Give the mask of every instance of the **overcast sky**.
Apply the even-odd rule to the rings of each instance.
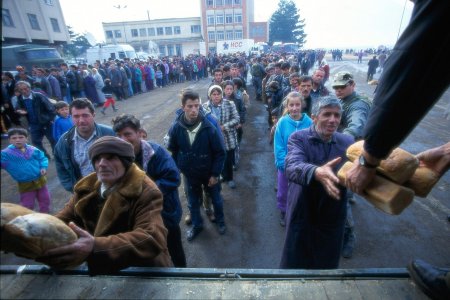
[[[396,41],[399,31],[403,31],[409,20],[414,5],[408,0],[294,0],[300,12],[300,17],[305,19],[305,31],[308,36],[305,48],[313,48],[376,47],[380,45],[392,46]],[[153,0],[149,1],[133,0],[60,0],[66,24],[73,27],[76,32],[90,32],[96,38],[97,42],[104,41],[102,22],[115,22],[135,20],[156,19],[167,18],[200,17],[200,2],[205,0]],[[255,21],[268,21],[278,6],[278,0],[255,0]],[[127,7],[119,9],[113,7],[119,5]],[[402,22],[402,14],[405,7],[404,17]]]

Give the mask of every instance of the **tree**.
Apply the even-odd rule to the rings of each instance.
[[[81,54],[85,52],[91,46],[84,34],[75,33],[71,26],[68,26],[68,30],[70,37],[71,43],[66,45],[65,48],[65,53],[72,56],[72,57],[76,58]]]
[[[280,0],[278,5],[278,9],[273,13],[269,22],[269,43],[273,45],[273,42],[279,41],[285,43],[289,42],[294,43],[298,43],[301,48],[306,41],[306,36],[307,36],[304,32],[304,19],[300,19],[300,11],[292,0]]]

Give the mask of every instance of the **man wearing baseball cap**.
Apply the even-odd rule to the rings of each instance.
[[[355,86],[356,86],[353,75],[347,71],[343,71],[335,74],[333,80],[332,86],[338,99],[340,99],[342,106],[342,115],[340,124],[337,131],[354,137],[355,141],[362,139],[363,131],[365,125],[371,108],[371,101],[366,97],[364,97],[355,92]],[[343,247],[342,248],[342,257],[351,259],[356,240],[356,237],[354,231],[354,222],[350,203],[354,203],[353,194],[349,189],[347,195],[349,200],[347,203],[347,217],[345,226]]]
[[[172,267],[172,262],[167,247],[166,237],[168,232],[164,226],[161,214],[163,199],[162,195],[156,184],[133,162],[135,157],[133,145],[114,136],[105,136],[96,140],[89,149],[88,154],[95,171],[81,179],[74,187],[74,196],[56,216],[70,226],[79,237],[75,243],[50,250],[42,257],[35,259],[57,269],[63,269],[69,266],[75,266],[86,262],[91,274],[104,274],[113,273],[131,266],[164,267]]]

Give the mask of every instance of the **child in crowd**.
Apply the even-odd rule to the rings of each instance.
[[[155,76],[157,84],[158,87],[162,88],[162,80],[163,76],[162,71],[161,72],[159,65],[155,74]]]
[[[296,92],[291,92],[286,96],[283,115],[274,126],[276,126],[274,138],[274,146],[275,166],[276,164],[278,174],[277,179],[278,184],[277,189],[277,205],[281,213],[280,221],[280,225],[284,227],[285,225],[285,216],[287,205],[288,181],[287,177],[285,175],[285,160],[288,150],[288,142],[290,135],[296,131],[308,128],[313,124],[312,120],[304,113],[302,113],[302,97],[300,93]],[[279,107],[283,107],[281,104]]]
[[[53,136],[56,142],[58,141],[61,136],[73,126],[72,118],[71,117],[69,113],[69,104],[63,101],[59,101],[54,105],[57,114],[53,126]]]
[[[42,151],[35,147],[27,144],[28,132],[22,128],[12,128],[8,130],[9,146],[1,151],[1,168],[6,170],[18,183],[21,205],[33,210],[35,205],[35,199],[37,198],[39,205],[39,209],[41,213],[49,213],[50,205],[50,195],[46,184],[47,180],[46,176],[48,165],[48,160]]]
[[[119,110],[115,107],[115,103],[114,96],[115,98],[114,92],[114,88],[112,87],[111,80],[109,79],[105,79],[104,84],[105,84],[103,88],[102,87],[102,92],[104,93],[106,101],[105,102],[101,111],[102,114],[105,115],[105,110],[111,105],[114,112],[118,111]]]

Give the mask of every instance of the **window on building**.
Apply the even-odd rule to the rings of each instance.
[[[182,45],[180,44],[176,44],[175,49],[176,47],[176,55],[178,56],[182,56]]]
[[[32,14],[28,13],[28,18],[32,29],[37,30],[41,30],[39,24],[37,17],[35,14]]]
[[[225,17],[225,23],[228,24],[232,24],[233,22],[233,14],[226,14]]]
[[[164,33],[164,28],[162,27],[157,27],[157,35],[160,36],[158,35],[163,35]]]
[[[159,51],[161,56],[166,56],[166,53],[165,48],[167,48],[163,45],[162,45],[160,46],[159,47]]]
[[[114,34],[115,38],[121,38],[122,36],[122,35],[120,30],[114,30]]]
[[[53,4],[53,0],[44,0],[44,2],[46,5],[53,6],[54,2]]]
[[[199,25],[191,25],[191,33],[201,33],[201,26]]]
[[[14,23],[11,17],[10,13],[8,9],[2,9],[2,24],[7,27],[14,27]]]
[[[226,40],[233,40],[234,36],[233,38],[233,30],[227,30],[226,33]]]
[[[150,28],[146,29],[148,30],[148,35],[151,36],[155,36],[155,28]]]
[[[208,31],[208,38],[210,41],[214,41],[216,40],[215,35],[215,31]]]
[[[181,34],[181,30],[180,26],[174,26],[173,29],[174,29],[174,33],[175,35],[180,34]]]
[[[232,5],[233,1],[234,0],[225,0],[225,4],[226,6],[231,5]]]
[[[138,30],[136,29],[131,29],[131,36],[134,37],[138,37]]]
[[[241,5],[241,0],[234,0],[234,4],[237,5]]]
[[[206,4],[209,8],[210,7],[214,5],[214,0],[206,0]]]
[[[223,24],[224,22],[224,16],[223,14],[219,14],[217,15],[216,16],[216,24]]]
[[[172,45],[167,45],[167,51],[169,56],[173,56],[175,55],[174,46]]]
[[[235,30],[235,39],[241,39],[243,38],[243,34],[242,30]]]
[[[208,15],[207,18],[207,25],[210,26],[214,25],[215,23],[215,19],[214,15]]]
[[[61,32],[58,21],[56,18],[50,18],[51,24],[54,32]]]
[[[224,40],[224,31],[217,31],[216,38],[217,36],[217,40]]]
[[[112,39],[113,37],[113,32],[110,30],[106,30],[105,33],[107,39]]]
[[[240,13],[235,13],[234,18],[234,23],[242,23],[242,14]]]
[[[165,27],[165,34],[168,35],[172,35],[173,34],[172,31],[172,27]]]
[[[139,30],[139,34],[141,37],[145,37],[147,36],[147,32],[146,28],[140,28]]]
[[[216,6],[223,6],[223,0],[216,0]]]

